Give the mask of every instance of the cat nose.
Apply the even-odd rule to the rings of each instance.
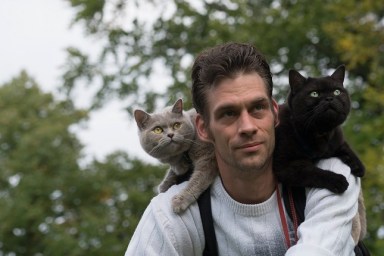
[[[171,133],[167,135],[168,137],[173,138],[174,134],[172,133]]]
[[[333,97],[327,97],[326,100],[328,101],[332,101],[333,99]]]

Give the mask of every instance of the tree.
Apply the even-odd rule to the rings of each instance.
[[[81,158],[82,145],[69,128],[87,118],[87,112],[75,109],[70,100],[58,101],[50,94],[41,91],[35,81],[24,72],[17,77],[0,87],[0,220],[0,254],[9,255],[122,255],[125,250],[135,227],[148,202],[154,196],[154,188],[164,174],[164,166],[151,166],[129,158],[125,153],[117,152],[109,156],[102,162],[94,161],[87,166],[80,168],[78,162]]]
[[[62,218],[60,205],[56,203],[56,195],[61,193],[65,178],[71,175],[72,171],[78,171],[77,159],[80,152],[81,146],[77,139],[68,130],[69,126],[86,117],[86,112],[76,111],[70,101],[55,102],[52,95],[42,93],[35,82],[23,71],[20,76],[5,84],[0,89],[0,165],[1,171],[0,175],[1,189],[0,205],[2,210],[0,214],[2,221],[0,239],[2,252],[12,252],[23,255],[32,255],[41,251],[47,241],[54,238],[47,235],[53,226]]]
[[[125,152],[116,152],[108,156],[104,162],[94,161],[87,169],[96,176],[96,183],[99,188],[96,192],[97,196],[97,201],[87,204],[91,214],[100,202],[105,209],[99,214],[94,216],[93,226],[97,229],[98,239],[101,245],[97,255],[123,255],[138,223],[151,198],[157,193],[155,189],[160,182],[165,173],[165,166],[155,166],[146,164],[139,160],[130,158]]]
[[[123,1],[114,1],[70,0],[75,12],[74,23],[82,24],[90,37],[100,37],[106,40],[95,60],[75,48],[70,48],[66,71],[63,77],[68,95],[81,78],[86,78],[92,86],[100,86],[95,99],[95,106],[102,106],[102,102],[110,98],[121,98],[126,100],[129,106],[145,105],[150,111],[162,102],[171,102],[182,96],[190,107],[189,87],[191,83],[188,78],[193,57],[203,49],[227,41],[239,41],[253,43],[265,53],[271,64],[274,75],[276,97],[283,98],[287,89],[286,78],[288,69],[294,68],[313,76],[327,73],[341,63],[346,64],[348,73],[347,86],[352,95],[353,109],[350,117],[345,126],[346,136],[361,157],[367,168],[367,174],[363,181],[368,214],[369,234],[367,241],[370,248],[374,254],[384,253],[384,237],[378,233],[384,229],[384,213],[383,209],[384,197],[383,156],[384,134],[384,87],[384,46],[384,7],[379,1],[365,0],[358,1],[342,0],[337,1],[323,0],[273,0],[250,1],[234,0],[223,1],[215,0],[185,1],[179,0]],[[166,90],[158,90],[158,79],[154,81],[154,74],[159,68],[168,78],[164,83]],[[151,19],[145,18],[143,14],[149,10],[154,13]]]

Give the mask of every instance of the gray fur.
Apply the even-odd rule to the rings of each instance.
[[[207,189],[217,175],[217,166],[214,152],[213,145],[199,140],[196,133],[195,124],[196,111],[192,109],[188,111],[183,111],[182,101],[180,98],[173,106],[167,107],[160,112],[149,114],[142,110],[135,110],[134,115],[139,131],[139,136],[141,145],[148,154],[162,162],[171,165],[165,177],[159,186],[159,192],[165,192],[171,186],[177,183],[177,177],[186,173],[193,167],[193,172],[186,188],[172,199],[172,207],[174,212],[179,213],[183,211],[199,197],[201,193]],[[192,162],[192,167],[189,160],[189,158]]]

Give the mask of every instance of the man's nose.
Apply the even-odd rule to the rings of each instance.
[[[238,121],[238,129],[239,133],[247,135],[251,135],[256,133],[257,131],[257,126],[255,125],[254,118],[247,112],[243,112],[240,116]]]

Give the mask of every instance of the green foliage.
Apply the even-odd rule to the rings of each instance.
[[[53,222],[57,213],[53,207],[51,198],[52,194],[64,184],[63,179],[73,171],[78,171],[77,162],[81,146],[75,137],[68,131],[68,127],[86,117],[86,113],[82,111],[76,111],[70,101],[55,102],[52,95],[41,92],[34,81],[23,71],[18,77],[0,87],[0,181],[1,185],[0,202],[2,210],[0,214],[2,221],[0,230],[1,252],[14,252],[21,255],[30,255],[42,251],[44,247],[44,242],[49,238],[45,232],[49,225],[47,221]]]
[[[71,133],[69,128],[87,117],[87,112],[75,109],[71,101],[58,101],[50,94],[42,92],[34,81],[23,71],[18,77],[0,87],[0,220],[0,255],[122,255],[125,250],[138,221],[150,199],[154,196],[154,189],[164,174],[164,167],[151,166],[130,158],[125,153],[119,152],[110,155],[102,162],[94,160],[89,166],[80,168],[78,162],[81,158],[81,145],[75,135]]]
[[[66,230],[71,232],[66,234],[69,242],[74,244],[79,251],[79,255],[83,255],[86,253],[92,253],[92,255],[120,255],[124,254],[128,243],[139,220],[150,200],[155,194],[155,186],[160,183],[160,179],[164,174],[164,168],[148,165],[136,160],[132,160],[124,152],[117,152],[108,156],[106,160],[102,162],[96,160],[88,167],[81,171],[81,176],[77,176],[69,180],[62,199],[62,205],[65,205],[71,216],[71,221],[65,222]],[[74,246],[71,246],[68,254],[63,253],[63,255],[73,255],[73,251]],[[61,243],[60,239],[57,242]]]
[[[66,74],[72,72],[76,74],[66,85],[68,95],[82,78],[88,78],[92,86],[99,86],[99,91],[95,98],[95,106],[101,106],[106,99],[119,97],[127,100],[129,106],[146,105],[150,110],[158,105],[172,102],[182,96],[190,107],[189,80],[190,65],[194,56],[203,49],[227,41],[239,41],[253,43],[264,52],[271,64],[274,76],[276,98],[283,98],[287,89],[286,78],[288,69],[293,68],[305,71],[312,76],[329,73],[330,70],[342,63],[346,64],[348,73],[347,85],[352,94],[353,110],[349,119],[345,126],[346,136],[367,166],[367,174],[363,181],[368,213],[369,235],[367,241],[374,255],[384,254],[384,238],[377,233],[384,228],[384,182],[383,177],[384,111],[384,45],[384,6],[380,1],[366,0],[357,1],[343,0],[336,1],[326,0],[263,0],[259,1],[247,0],[210,0],[188,1],[179,0],[123,1],[106,1],[101,4],[93,4],[94,0],[71,1],[76,11],[75,22],[84,24],[91,37],[103,37],[106,41],[95,60],[88,59],[86,53],[80,53],[84,61],[74,67],[74,72],[69,65],[66,70]],[[166,67],[159,72],[169,77],[161,83],[166,86],[166,91],[159,90],[155,72],[158,65]],[[148,11],[152,10],[151,19],[143,18]]]

